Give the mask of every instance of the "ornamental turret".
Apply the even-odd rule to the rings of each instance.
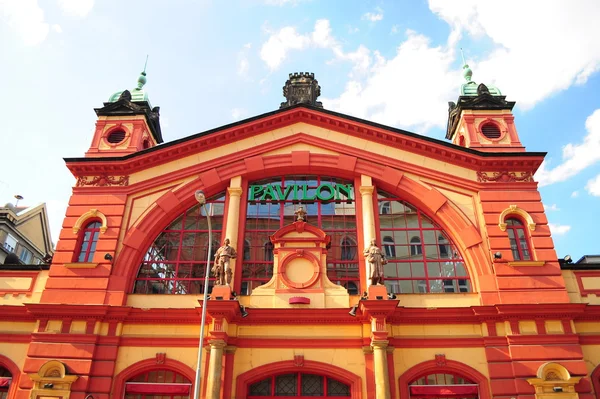
[[[505,97],[497,87],[491,85],[479,84],[472,80],[472,72],[468,65],[464,62],[463,73],[466,82],[461,85],[460,93],[457,103],[449,102],[449,113],[446,137],[456,145],[488,152],[524,152],[525,150],[519,139],[514,123],[514,117],[512,112],[515,102],[507,101]]]
[[[90,148],[86,153],[86,157],[107,157],[122,156],[153,147],[163,142],[159,119],[159,107],[152,108],[147,93],[143,88],[147,81],[145,69],[138,78],[136,87],[130,90],[122,90],[112,94],[102,108],[95,109],[98,118],[94,135]]]
[[[290,73],[289,78],[286,82],[283,88],[283,94],[287,101],[282,103],[281,104],[280,108],[284,108],[298,104],[307,104],[315,107],[322,108],[323,104],[316,99],[320,96],[320,87],[317,80],[314,77],[314,73],[304,72],[300,72],[298,73]]]

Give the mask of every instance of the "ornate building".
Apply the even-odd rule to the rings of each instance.
[[[450,104],[446,142],[323,109],[317,99],[321,89],[311,73],[292,73],[284,88],[286,99],[278,110],[172,142],[162,143],[158,107],[152,108],[144,88],[145,73],[134,90],[115,93],[97,112],[98,118],[89,149],[83,158],[68,158],[65,163],[76,179],[51,268],[32,277],[30,272],[10,272],[15,289],[3,296],[0,311],[0,397],[5,398],[137,399],[194,397],[196,371],[200,398],[345,397],[357,399],[420,398],[594,398],[600,384],[600,328],[598,264],[558,262],[534,175],[546,153],[526,151],[515,128],[511,102],[495,87],[473,83],[468,66],[458,102]],[[199,340],[202,311],[207,313],[205,335]],[[197,203],[202,189],[208,204]],[[210,300],[204,300],[203,290],[210,290]],[[204,277],[213,269],[207,288]]]

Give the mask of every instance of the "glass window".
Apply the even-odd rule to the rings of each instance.
[[[30,251],[26,248],[22,247],[20,251],[19,259],[25,264],[30,264],[32,260],[33,256],[32,252]]]
[[[507,231],[514,260],[531,260],[531,257],[529,243],[529,239],[526,233],[525,227],[519,219],[514,218],[510,218],[505,221],[507,225]]]
[[[92,221],[86,225],[86,227],[79,232],[79,249],[76,258],[76,262],[92,262],[95,254],[96,247],[100,232],[101,222],[99,221]]]
[[[14,252],[16,248],[17,244],[17,242],[16,238],[9,234],[6,237],[6,238],[3,245],[6,250],[10,252]]]
[[[351,286],[348,282],[353,282],[355,286],[359,286],[359,274],[357,254],[357,238],[354,193],[351,182],[335,178],[322,176],[286,176],[251,183],[248,192],[248,203],[246,213],[245,238],[251,245],[251,257],[242,264],[242,295],[249,295],[255,287],[265,284],[271,279],[273,272],[273,249],[269,237],[279,229],[294,222],[296,209],[301,205],[307,213],[306,218],[307,222],[324,230],[331,238],[331,246],[328,250],[327,259],[327,273],[330,280],[338,285]]]
[[[209,248],[207,216],[198,203],[181,214],[171,223],[165,227],[148,249],[140,266],[133,292],[143,294],[198,294],[204,292],[204,280]],[[210,215],[213,240],[211,246],[210,260],[214,259],[214,254],[222,241],[222,232],[225,195],[221,193],[207,201],[206,208]],[[214,278],[210,277],[209,292],[214,282]]]
[[[191,381],[181,374],[172,370],[158,369],[140,374],[128,380],[125,385],[125,392],[124,399],[188,399],[191,395]]]
[[[388,263],[384,268],[384,283],[388,288],[389,292],[397,293],[454,293],[471,292],[471,285],[462,258],[446,232],[430,218],[414,206],[399,198],[380,191],[378,195],[380,227],[379,232]]]
[[[248,387],[248,398],[253,399],[277,397],[350,397],[350,386],[340,381],[322,375],[305,373],[286,373],[262,379],[262,380],[252,383]]]

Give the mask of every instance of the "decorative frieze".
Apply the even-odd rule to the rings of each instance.
[[[121,176],[99,175],[97,176],[82,176],[78,177],[76,185],[77,187],[90,186],[106,187],[107,186],[129,186],[129,175]]]
[[[477,171],[477,177],[479,182],[499,182],[503,183],[508,182],[533,182],[533,175],[531,171],[519,172],[498,171],[494,172],[485,172]]]

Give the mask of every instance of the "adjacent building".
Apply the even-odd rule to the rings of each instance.
[[[0,298],[0,393],[3,398],[137,399],[193,397],[197,371],[200,398],[240,399],[319,397],[377,398],[592,399],[600,393],[600,285],[598,260],[575,262],[558,260],[534,175],[546,153],[527,151],[520,140],[512,112],[514,105],[498,88],[475,83],[468,65],[457,101],[450,103],[446,142],[324,109],[318,98],[321,88],[312,73],[291,73],[283,89],[286,101],[275,111],[163,144],[158,107],[151,107],[145,88],[145,72],[134,89],[117,92],[99,108],[89,150],[81,157],[64,160],[76,180],[50,270],[10,272],[14,290]],[[226,285],[218,285],[210,274],[210,301],[203,298],[207,268],[222,274]],[[231,245],[222,264],[213,262],[227,238]],[[208,312],[205,334],[199,339],[202,309]],[[208,204],[197,203],[197,190],[202,190]],[[198,365],[199,346],[204,356]]]
[[[10,253],[15,254],[20,264],[40,264],[49,259],[53,253],[53,246],[50,234],[46,205],[42,203],[32,207],[18,207],[9,203],[0,208],[0,265],[5,263],[6,258]]]

